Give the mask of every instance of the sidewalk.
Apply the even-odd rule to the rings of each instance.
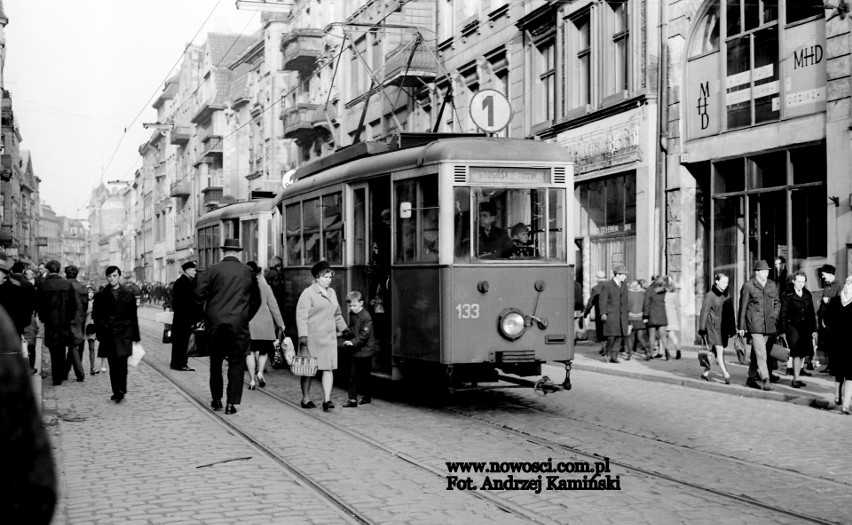
[[[709,382],[699,379],[703,369],[699,364],[697,356],[699,347],[685,345],[681,347],[682,359],[676,360],[654,359],[646,362],[643,355],[634,355],[633,359],[626,361],[623,356],[619,358],[620,363],[606,363],[599,354],[600,343],[580,341],[575,344],[575,358],[573,366],[574,371],[589,371],[644,380],[682,385],[686,387],[719,392],[740,396],[783,401],[825,409],[832,409],[836,407],[834,403],[834,378],[816,371],[810,371],[814,376],[799,378],[807,385],[803,388],[795,389],[791,387],[792,375],[787,375],[785,365],[781,363],[776,373],[781,376],[781,381],[773,384],[774,389],[770,391],[757,390],[746,386],[748,366],[738,364],[736,354],[732,348],[726,350],[725,359],[728,371],[731,375],[731,384],[726,386],[721,370],[718,365],[711,369]]]

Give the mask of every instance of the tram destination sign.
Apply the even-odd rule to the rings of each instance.
[[[477,184],[494,184],[498,185],[509,184],[549,184],[551,181],[551,170],[547,168],[492,167],[477,167],[471,166],[469,169],[469,182]]]

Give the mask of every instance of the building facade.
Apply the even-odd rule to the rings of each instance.
[[[131,184],[125,181],[112,181],[101,184],[93,190],[88,206],[88,254],[87,277],[98,282],[105,282],[105,269],[111,265],[118,266],[126,278],[134,276],[135,233],[134,220],[134,194]]]

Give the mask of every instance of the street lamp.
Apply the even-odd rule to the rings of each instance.
[[[280,12],[289,14],[292,10],[293,4],[293,0],[236,0],[236,8],[239,10],[247,10],[273,12]]]

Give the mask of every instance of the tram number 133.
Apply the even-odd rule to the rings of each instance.
[[[480,308],[479,304],[474,303],[472,304],[459,304],[455,307],[458,313],[458,319],[475,319],[479,318],[480,314]]]

